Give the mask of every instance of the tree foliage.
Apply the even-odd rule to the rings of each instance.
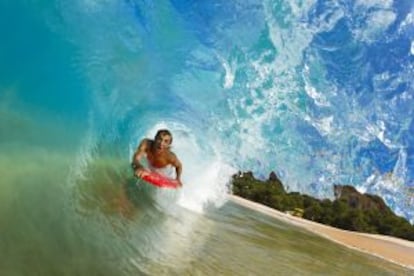
[[[414,241],[414,226],[409,223],[406,219],[395,215],[392,211],[379,196],[366,194],[360,194],[355,188],[348,186],[334,185],[336,199],[332,201],[328,199],[319,200],[308,195],[304,195],[294,192],[287,193],[282,183],[272,171],[268,181],[262,181],[255,179],[251,172],[246,173],[239,173],[233,176],[232,186],[234,194],[242,197],[268,206],[283,212],[297,210],[303,210],[303,218],[347,230],[393,236],[409,240]]]

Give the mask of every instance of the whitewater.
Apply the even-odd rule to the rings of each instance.
[[[414,43],[413,4],[409,1],[374,0],[368,1],[296,1],[246,0],[242,1],[34,0],[0,1],[0,174],[1,272],[6,275],[83,275],[87,273],[103,275],[192,275],[219,274],[262,275],[269,271],[286,273],[361,273],[392,274],[405,269],[383,261],[372,266],[370,257],[346,249],[301,230],[228,202],[227,194],[231,192],[231,176],[238,171],[252,171],[257,178],[264,179],[274,170],[290,192],[305,193],[318,198],[333,198],[333,184],[350,184],[360,191],[381,196],[394,212],[414,223],[414,90],[413,81]],[[132,177],[129,163],[141,138],[152,138],[159,128],[167,128],[174,134],[173,149],[183,164],[183,188],[177,191],[158,190]]]

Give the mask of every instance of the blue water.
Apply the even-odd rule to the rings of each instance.
[[[41,194],[31,193],[39,185],[50,192],[50,196],[57,205],[62,191],[68,206],[75,206],[86,194],[77,190],[90,175],[92,167],[101,162],[119,174],[128,175],[128,163],[139,140],[144,137],[152,137],[158,128],[168,127],[174,135],[174,150],[184,165],[183,180],[186,186],[176,200],[180,206],[199,212],[208,205],[222,206],[228,187],[228,178],[237,170],[251,170],[260,178],[266,178],[272,169],[278,174],[289,190],[303,192],[320,198],[333,197],[333,184],[350,184],[365,192],[380,195],[395,212],[414,223],[414,82],[414,4],[410,1],[373,0],[369,1],[166,1],[26,0],[4,1],[0,3],[0,141],[4,206],[15,199],[44,204]]]

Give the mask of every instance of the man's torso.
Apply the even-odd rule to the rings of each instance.
[[[157,168],[161,168],[165,167],[171,163],[171,154],[168,150],[157,153],[154,149],[153,151],[154,144],[154,140],[148,140],[146,150],[147,159],[151,166]]]

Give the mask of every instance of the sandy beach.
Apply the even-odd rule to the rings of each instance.
[[[268,215],[288,223],[305,229],[330,240],[350,248],[369,254],[373,255],[414,270],[414,242],[388,236],[368,234],[344,230],[325,225],[297,217],[290,215],[284,213],[266,206],[233,195],[229,195],[229,199],[236,203]]]

